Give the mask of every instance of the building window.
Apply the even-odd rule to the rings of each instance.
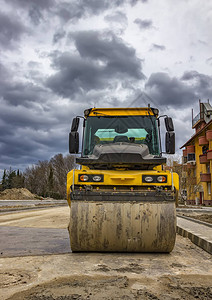
[[[203,146],[202,149],[202,153],[205,154],[206,154],[208,150],[208,146]]]
[[[207,173],[210,174],[210,164],[207,164],[206,167]]]
[[[190,161],[195,161],[195,153],[188,153],[187,158],[188,163]]]
[[[209,182],[207,183],[208,195],[212,194],[211,193],[211,183]]]

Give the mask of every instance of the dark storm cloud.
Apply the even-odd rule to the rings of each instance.
[[[5,49],[12,48],[17,45],[17,41],[19,41],[22,35],[27,32],[27,30],[23,24],[19,21],[18,22],[17,17],[11,15],[9,16],[1,12],[0,13],[0,46]]]
[[[155,44],[152,44],[151,51],[159,51],[157,50],[162,51],[163,51],[167,48],[163,45]]]
[[[19,70],[20,66],[19,65],[8,68],[0,62],[0,98],[6,101],[9,105],[16,106],[20,105],[27,106],[32,105],[32,103],[45,103],[46,99],[48,99],[48,90],[40,84],[33,83],[32,80],[28,81],[23,81],[16,77],[16,70]],[[29,68],[29,72],[24,75],[26,76],[32,72],[33,68],[40,66],[37,62],[30,61],[28,64]],[[38,81],[42,82],[41,77],[41,73],[37,72]]]
[[[62,108],[59,115],[57,115],[58,108],[56,107],[52,109],[52,103],[50,107],[46,104],[38,105],[35,103],[28,107],[21,104],[15,107],[10,105],[0,97],[0,104],[1,108],[0,113],[0,159],[1,163],[0,169],[3,168],[2,164],[4,164],[4,168],[8,168],[12,165],[20,168],[22,165],[27,164],[35,163],[39,160],[48,159],[56,153],[63,152],[63,153],[67,151],[67,139],[69,127],[69,119],[71,116],[71,112],[67,110],[67,115],[65,111],[61,119],[60,113],[61,115],[63,110]],[[50,98],[51,94],[47,96]]]
[[[134,23],[138,25],[141,30],[144,30],[149,29],[153,27],[152,24],[153,24],[151,20],[143,20],[139,18],[138,18],[134,20]]]
[[[201,97],[200,98],[204,97],[212,99],[212,77],[204,74],[199,73],[196,71],[188,71],[184,73],[181,79],[184,81],[190,81],[194,82],[195,89],[196,89]]]
[[[150,77],[147,83],[146,84],[146,90],[149,95],[154,99],[156,100],[159,105],[166,106],[171,106],[175,107],[183,106],[185,107],[193,102],[196,97],[193,89],[187,86],[181,81],[175,77],[171,78],[167,73],[155,73],[150,76]]]
[[[12,105],[16,105],[14,106],[21,104],[21,105],[25,104],[25,106],[27,102],[42,102],[45,98],[44,94],[45,92],[44,88],[35,85],[31,83],[24,83],[26,84],[20,83],[11,83],[13,84],[8,83],[5,90],[3,92],[3,98],[7,100]]]
[[[49,77],[47,81],[47,86],[51,88],[54,92],[63,96],[64,97],[69,97],[81,92],[81,90],[87,91],[93,89],[101,89],[105,87],[103,68],[89,61],[83,61],[80,57],[71,55],[72,54],[65,52],[67,53],[61,53],[53,60],[53,64],[60,70],[54,75]]]
[[[65,97],[73,96],[84,91],[85,92],[92,90],[100,90],[112,86],[116,81],[140,80],[145,78],[141,70],[141,62],[137,57],[134,49],[124,44],[123,40],[116,38],[111,32],[103,35],[95,31],[82,31],[69,36],[74,39],[79,56],[68,53],[57,53],[53,58],[53,66],[59,71],[47,80],[47,86],[49,87],[55,92]]]
[[[101,60],[100,61],[106,64],[105,70],[110,76],[117,73],[126,75],[136,79],[144,79],[144,76],[141,72],[141,62],[136,56],[135,49],[131,47],[126,45],[123,40],[119,39],[112,33],[106,33],[106,35],[103,39],[100,32],[92,31],[87,31],[85,32],[79,32],[73,35],[74,40],[75,38],[76,47],[81,57],[89,58],[95,61]]]
[[[46,89],[40,86],[38,86],[32,83],[26,82],[25,83],[21,82],[16,79],[13,78],[13,74],[6,67],[1,64],[0,65],[0,98],[4,99],[8,104],[16,106],[19,105],[27,105],[28,102],[42,102],[42,104],[46,97]]]
[[[175,77],[171,77],[166,73],[155,73],[151,75],[146,84],[146,90],[151,97],[157,101],[159,105],[179,108],[180,107],[187,107],[195,102],[195,100],[200,99],[204,100],[212,97],[212,77],[199,73],[195,71],[186,71],[180,79]]]

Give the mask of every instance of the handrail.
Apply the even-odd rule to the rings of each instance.
[[[192,120],[192,127],[200,120],[204,118],[204,115],[207,116],[206,112],[204,111],[206,110],[202,111],[202,112],[197,114]]]

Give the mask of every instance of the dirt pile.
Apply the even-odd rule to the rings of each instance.
[[[3,200],[26,200],[33,199],[31,200],[38,199],[40,198],[37,195],[33,194],[28,190],[25,188],[15,188],[11,189],[5,189],[4,191],[0,192],[0,199]]]
[[[212,224],[212,214],[202,214],[200,215],[195,215],[197,216],[191,215],[187,215],[190,217],[198,220]]]
[[[157,284],[154,284],[154,280],[150,277],[144,278],[140,276],[140,280],[131,279],[126,276],[115,276],[105,277],[101,275],[97,277],[75,276],[75,278],[71,277],[67,277],[54,280],[44,284],[40,284],[27,290],[16,293],[7,299],[10,300],[97,300],[101,299],[108,300],[114,299],[119,300],[162,300],[164,299],[169,300],[180,299],[193,300],[197,299],[202,300],[207,300],[212,299],[212,289],[210,285],[211,276],[203,276],[205,281],[202,280],[195,282],[194,278],[188,275],[181,275],[182,279],[178,276],[164,276],[156,277]],[[199,279],[197,274],[196,278]]]

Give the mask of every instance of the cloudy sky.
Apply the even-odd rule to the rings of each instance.
[[[0,0],[0,170],[11,167],[23,169],[29,165],[49,158],[58,153],[66,154],[68,150],[68,135],[72,117],[82,113],[84,109],[92,107],[133,106],[145,106],[149,103],[154,107],[159,108],[160,112],[169,114],[174,119],[177,142],[177,149],[188,140],[193,132],[191,128],[191,108],[194,107],[194,114],[198,114],[198,99],[206,100],[210,99],[212,104],[212,1],[204,0],[82,0]]]

